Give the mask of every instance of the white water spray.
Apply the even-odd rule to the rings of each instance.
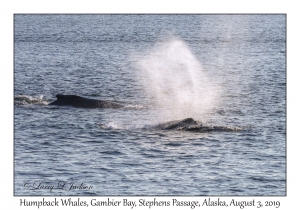
[[[217,93],[219,92],[219,88],[212,84],[212,83],[203,70],[200,63],[192,53],[186,43],[179,39],[173,37],[173,39],[155,44],[152,48],[139,55],[135,55],[136,66],[138,79],[141,81],[146,93],[153,105],[157,108],[159,120],[177,120],[189,117],[204,120],[205,116],[216,106]]]

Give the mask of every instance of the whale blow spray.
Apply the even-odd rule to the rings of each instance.
[[[156,43],[152,48],[147,50],[139,55],[135,57],[137,73],[147,95],[159,113],[158,112],[159,120],[170,120],[181,119],[191,117],[204,120],[205,116],[215,107],[217,95],[219,88],[211,83],[208,77],[206,76],[200,63],[192,53],[186,43],[179,39],[175,38],[170,40]]]

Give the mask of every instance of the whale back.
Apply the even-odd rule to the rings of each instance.
[[[169,130],[183,128],[187,128],[191,126],[197,126],[201,124],[201,123],[197,121],[192,118],[187,118],[183,120],[178,120],[165,123],[160,124],[155,127],[165,130]]]
[[[57,94],[56,96],[57,100],[68,99],[70,100],[75,99],[82,98],[82,97],[75,95],[67,95]]]
[[[119,108],[123,107],[122,105],[114,103],[101,100],[90,99],[82,97],[75,95],[67,95],[57,94],[56,96],[57,100],[49,104],[50,105],[51,105],[72,106],[78,108]]]
[[[223,126],[219,126],[205,125],[199,121],[197,121],[192,118],[187,118],[183,120],[181,120],[171,121],[166,123],[158,124],[158,125],[154,127],[161,130],[182,130],[186,131],[203,132],[219,131],[232,132],[240,131],[242,129],[240,128],[236,128]]]
[[[76,104],[81,97],[82,99],[82,97],[74,95],[65,95],[57,94],[56,96],[57,100],[49,104],[50,105],[68,105],[73,106],[73,104]]]

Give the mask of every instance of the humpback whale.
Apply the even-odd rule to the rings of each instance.
[[[82,97],[75,95],[67,95],[57,94],[56,96],[57,100],[47,105],[69,106],[72,106],[78,108],[114,108],[112,109],[118,108],[122,108],[123,106],[119,104],[111,102],[100,100],[90,99]]]
[[[155,129],[164,130],[178,130],[187,131],[202,132],[221,131],[231,132],[235,131],[239,131],[242,129],[240,128],[236,128],[221,126],[204,125],[199,121],[197,121],[192,118],[187,118],[183,120],[179,120],[171,121],[166,123],[162,123],[155,126],[154,127]]]

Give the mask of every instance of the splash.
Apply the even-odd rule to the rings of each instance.
[[[43,100],[43,95],[38,95],[35,97],[24,95],[18,95],[14,97],[14,104],[17,105],[25,105],[34,104],[47,105],[47,102]]]
[[[134,56],[135,62],[135,66],[138,78],[144,88],[147,97],[156,108],[158,112],[157,115],[162,120],[184,119],[182,118],[192,117],[203,120],[204,116],[210,112],[215,107],[219,89],[216,85],[214,85],[206,75],[200,63],[193,54],[185,42],[178,38],[174,38],[170,40],[156,43],[152,48],[139,55]]]

